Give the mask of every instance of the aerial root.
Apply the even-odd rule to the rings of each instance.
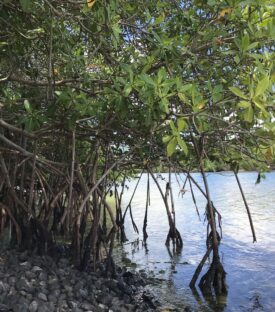
[[[170,227],[167,237],[166,242],[166,246],[169,246],[170,242],[170,239],[172,242],[174,247],[175,246],[177,250],[177,251],[181,251],[181,250],[183,246],[183,242],[181,236],[179,232],[176,228],[172,229]]]
[[[225,294],[227,293],[227,289],[225,281],[226,273],[219,259],[213,259],[212,263],[209,269],[203,276],[200,281],[199,286],[203,294],[208,295],[214,295],[212,294],[219,295]]]

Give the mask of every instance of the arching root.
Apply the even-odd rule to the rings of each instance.
[[[215,294],[216,296],[219,295],[225,294],[227,293],[227,289],[225,281],[226,273],[219,259],[213,259],[212,263],[209,269],[202,277],[200,281],[199,286],[201,290],[204,295],[211,295]]]

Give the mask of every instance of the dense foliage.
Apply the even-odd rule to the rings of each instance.
[[[75,262],[84,268],[92,251],[94,263],[98,257],[100,243],[108,245],[113,232],[106,237],[98,230],[102,228],[101,215],[109,211],[115,230],[119,226],[123,236],[123,216],[121,210],[121,196],[117,196],[117,215],[115,219],[105,199],[109,187],[144,168],[152,175],[154,168],[184,172],[212,170],[229,168],[237,172],[240,168],[264,171],[269,169],[274,160],[275,147],[274,104],[274,69],[275,7],[271,0],[208,0],[164,1],[96,0],[92,1],[54,0],[1,0],[0,5],[0,106],[1,214],[12,220],[15,241],[20,245],[31,247],[41,244],[41,236],[46,243],[42,249],[53,243],[52,234],[71,236]],[[215,226],[215,213],[205,179],[205,187],[214,246],[218,244]],[[167,200],[168,193],[163,195],[170,227],[169,239],[180,241]],[[87,219],[91,214],[93,222],[87,235]],[[213,256],[218,258],[218,246]]]

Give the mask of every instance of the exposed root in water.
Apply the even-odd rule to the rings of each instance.
[[[223,267],[218,257],[218,259],[213,259],[213,260],[209,269],[202,277],[199,283],[199,286],[201,290],[204,295],[214,295],[212,294],[219,295],[226,294],[227,292],[226,282],[225,281],[226,273]]]
[[[219,245],[221,238],[217,231],[216,220],[216,210],[212,202],[207,178],[205,173],[203,160],[204,154],[204,141],[202,136],[199,141],[191,134],[192,139],[197,156],[204,185],[205,189],[205,196],[207,200],[206,211],[206,217],[208,222],[208,226],[211,230],[207,238],[207,245],[208,249],[202,260],[199,265],[190,283],[190,288],[195,287],[195,283],[207,258],[210,254],[211,250],[213,250],[213,256],[211,265],[209,269],[202,277],[199,283],[199,286],[203,294],[206,295],[218,296],[222,294],[226,294],[227,290],[225,280],[226,273],[220,261],[219,254]],[[220,224],[220,217],[219,219],[219,226]]]
[[[197,280],[205,262],[206,262],[207,258],[209,257],[212,250],[212,247],[209,247],[201,261],[198,266],[195,272],[189,285],[189,286],[192,290],[196,291],[195,286]]]
[[[166,184],[166,191],[165,196],[160,185],[156,178],[152,172],[149,167],[147,169],[149,173],[153,179],[158,188],[164,203],[166,210],[168,221],[169,226],[169,230],[166,241],[166,246],[169,246],[171,240],[173,245],[173,249],[178,251],[176,252],[178,252],[182,249],[183,245],[183,242],[180,234],[176,227],[175,216],[175,212],[173,203],[173,199],[171,189],[171,185],[170,178],[171,174],[169,174],[169,183]],[[169,193],[171,196],[171,201],[172,211],[170,211],[170,208],[168,202],[168,197]]]
[[[183,242],[180,234],[178,230],[175,227],[174,229],[170,228],[166,239],[166,243],[165,243],[168,248],[170,245],[170,241],[172,241],[173,247],[173,249],[179,252],[181,251],[183,246]]]
[[[148,208],[150,204],[150,179],[149,172],[147,172],[147,188],[146,201],[146,205],[144,218],[143,225],[143,240],[145,245],[146,243],[146,241],[148,237],[147,230],[146,231],[147,227],[148,210]]]
[[[132,225],[134,230],[134,231],[139,234],[139,231],[137,226],[135,222],[134,221],[133,217],[131,204],[135,194],[140,181],[143,173],[144,171],[144,169],[143,169],[140,175],[133,192],[129,202],[124,212],[123,217],[121,213],[120,224],[118,225],[121,231],[121,241],[122,243],[127,241],[127,239],[124,230],[124,224],[126,215],[129,209]],[[121,205],[121,202],[120,203]]]

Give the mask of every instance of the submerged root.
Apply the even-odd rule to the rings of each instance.
[[[172,229],[170,228],[166,239],[166,243],[165,243],[168,248],[170,244],[170,242],[171,240],[174,248],[175,246],[177,251],[181,251],[183,246],[183,242],[181,236],[179,232],[176,228]]]
[[[226,273],[219,259],[213,259],[212,263],[208,271],[203,276],[200,281],[199,286],[201,290],[204,295],[214,295],[212,294],[219,295],[226,294],[227,292],[226,282],[225,281]]]

